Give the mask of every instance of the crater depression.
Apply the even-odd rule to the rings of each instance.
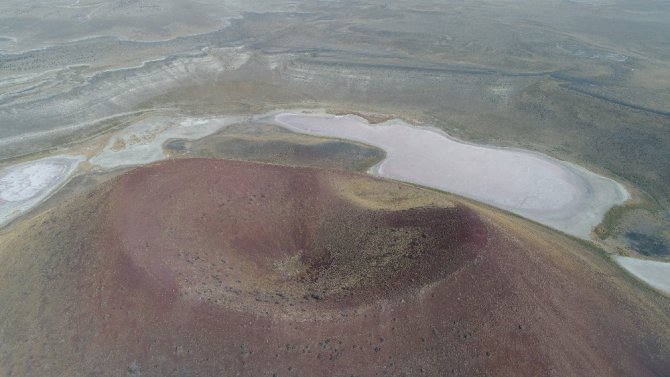
[[[160,163],[134,170],[120,179],[109,200],[113,203],[105,248],[119,248],[133,266],[146,273],[146,278],[163,287],[172,287],[182,300],[203,301],[236,309],[270,311],[304,311],[305,305],[319,309],[355,305],[424,285],[456,270],[475,256],[480,247],[486,243],[486,227],[471,210],[451,203],[437,194],[425,194],[409,186],[364,178],[354,175],[331,171],[216,160],[189,159]],[[390,190],[387,201],[375,197],[375,192]]]

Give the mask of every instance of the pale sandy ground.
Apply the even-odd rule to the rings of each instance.
[[[636,277],[658,290],[670,295],[670,263],[647,260],[621,256],[613,256],[614,260],[621,266]]]
[[[595,174],[583,168],[536,153],[520,150],[469,144],[454,139],[435,129],[412,126],[399,120],[393,120],[377,125],[371,125],[361,118],[352,115],[336,116],[325,114],[280,113],[269,119],[275,123],[296,132],[351,140],[368,144],[384,149],[388,158],[370,170],[371,174],[422,185],[454,193],[501,208],[583,239],[590,239],[592,229],[601,222],[604,215],[609,209],[629,199],[629,194],[622,185],[612,180]]]
[[[0,227],[36,206],[63,185],[71,176],[79,164],[84,160],[84,156],[59,155],[12,166],[0,171]]]
[[[198,139],[212,134],[231,124],[240,122],[247,118],[236,116],[222,117],[213,118],[189,118],[179,120],[167,117],[153,117],[143,120],[124,129],[117,135],[111,138],[108,144],[101,153],[93,157],[88,161],[93,165],[98,166],[106,170],[111,170],[119,167],[140,165],[162,160],[167,158],[162,146],[165,141],[176,138],[189,139]]]

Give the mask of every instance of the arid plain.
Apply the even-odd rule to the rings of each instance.
[[[194,375],[511,375],[667,375],[670,370],[670,98],[670,4],[655,1],[289,2],[87,2],[4,2],[0,8],[0,375]]]

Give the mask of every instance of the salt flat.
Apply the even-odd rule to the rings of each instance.
[[[363,119],[352,115],[340,116],[317,114],[280,113],[269,118],[271,122],[297,132],[320,136],[341,138],[369,144],[384,149],[388,157],[370,170],[371,174],[427,186],[454,193],[498,207],[578,237],[589,239],[593,228],[598,224],[609,209],[629,199],[629,194],[621,184],[593,173],[581,167],[540,154],[521,150],[471,144],[456,140],[437,130],[429,128],[415,127],[399,120],[393,120],[377,125],[370,125]]]
[[[12,166],[0,171],[0,226],[4,225],[15,218],[31,209],[44,200],[52,193],[66,182],[79,164],[84,158],[80,156],[63,155],[50,157]]]
[[[615,256],[614,259],[618,264],[636,277],[653,287],[667,294],[670,294],[670,263],[619,256]]]

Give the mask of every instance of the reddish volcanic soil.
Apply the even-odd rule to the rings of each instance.
[[[508,376],[569,375],[600,376],[667,376],[670,369],[670,301],[635,282],[596,250],[534,224],[455,197],[353,173],[220,160],[186,159],[159,163],[135,169],[71,201],[25,220],[0,237],[0,375],[68,376],[127,375],[160,376],[416,376],[485,375]]]

